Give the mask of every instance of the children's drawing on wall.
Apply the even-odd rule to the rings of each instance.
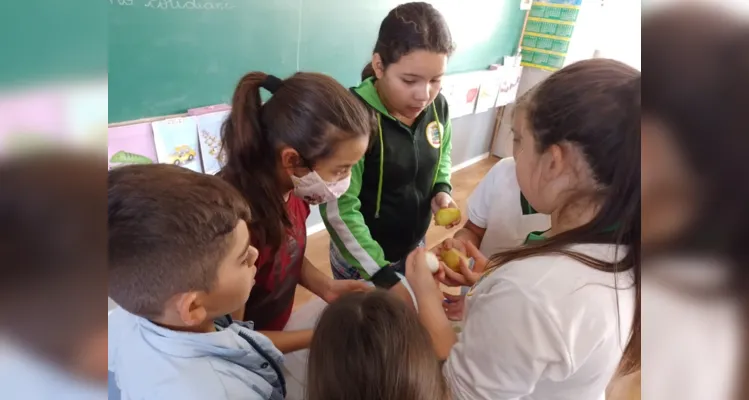
[[[504,75],[503,76],[504,69],[497,69],[499,70],[486,71],[483,73],[483,77],[481,81],[480,88],[476,104],[475,112],[478,113],[490,110],[496,106],[498,96]]]
[[[156,121],[152,123],[155,144],[159,162],[181,166],[199,172],[203,172],[199,158],[198,150],[199,146],[196,120],[192,117],[185,117],[183,118],[176,118],[160,121]]]
[[[442,85],[442,94],[445,96],[450,108],[450,118],[456,118],[473,113],[481,82],[480,74],[472,73],[449,75],[443,78]]]
[[[229,114],[229,111],[210,113],[197,116],[198,133],[201,157],[205,174],[216,174],[221,168],[223,164],[220,156],[221,144],[221,128],[225,120]]]
[[[142,124],[128,125],[110,128],[108,130],[108,168],[111,169],[118,166],[136,164],[151,164],[157,162],[157,156],[151,124],[147,123]]]
[[[497,105],[498,107],[513,103],[516,99],[521,76],[523,68],[511,66],[512,67],[503,67],[505,72],[504,72],[497,100]]]

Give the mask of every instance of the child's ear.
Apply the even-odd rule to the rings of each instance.
[[[280,160],[283,168],[292,174],[299,177],[303,176],[310,172],[309,168],[305,165],[303,161],[298,152],[290,147],[286,147],[281,150],[280,155]]]
[[[550,178],[555,178],[559,176],[563,173],[565,167],[566,161],[565,159],[566,155],[565,149],[561,146],[557,144],[552,144],[547,152],[549,157],[548,162],[548,169],[550,174]]]
[[[203,304],[201,304],[199,292],[188,292],[179,295],[176,303],[177,307],[177,312],[180,319],[186,326],[197,326],[204,322],[208,314]]]
[[[301,167],[303,163],[297,151],[289,147],[284,147],[280,153],[280,160],[283,168],[289,170]]]
[[[377,79],[381,79],[384,74],[384,63],[383,65],[382,59],[379,53],[374,53],[372,57],[372,67],[374,72]]]

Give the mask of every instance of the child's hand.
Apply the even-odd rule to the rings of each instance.
[[[458,205],[454,201],[450,195],[444,192],[438,192],[433,198],[431,204],[432,211],[435,217],[437,212],[441,209],[452,208],[459,209]],[[450,229],[461,224],[461,219],[457,219],[457,220],[444,227]]]
[[[369,291],[374,289],[365,283],[366,282],[355,280],[331,280],[323,296],[323,300],[328,303],[330,303],[334,301],[344,294],[349,292],[364,291]]]
[[[462,321],[464,313],[465,305],[465,296],[461,295],[454,295],[443,293],[445,299],[443,304],[443,308],[449,320],[454,321]]]
[[[464,246],[466,251],[465,254],[474,261],[472,270],[462,258],[460,261],[460,273],[456,272],[448,268],[440,268],[444,273],[444,279],[441,274],[439,277],[441,282],[449,286],[473,286],[480,278],[483,274],[488,264],[488,260],[472,243],[465,241],[460,241]],[[459,241],[457,238],[453,240]]]
[[[432,297],[442,299],[442,295],[435,277],[430,270],[426,260],[426,250],[423,248],[417,248],[407,257],[406,264],[406,277],[417,299],[428,297]]]
[[[466,246],[463,240],[452,238],[446,238],[438,247],[439,252],[444,250],[448,250],[454,248],[464,254],[467,254]],[[437,254],[440,259],[441,259],[440,254]]]

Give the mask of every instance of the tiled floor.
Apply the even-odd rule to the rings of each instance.
[[[499,159],[493,156],[454,173],[451,179],[453,186],[453,198],[461,209],[465,221],[467,199],[484,176]],[[331,269],[329,259],[329,245],[330,239],[327,231],[322,231],[310,236],[308,240],[306,255],[310,262],[330,277]],[[440,243],[445,239],[452,236],[459,227],[448,230],[442,227],[431,225],[426,236],[426,245],[430,248]],[[305,304],[315,295],[298,285],[295,298],[294,311]]]

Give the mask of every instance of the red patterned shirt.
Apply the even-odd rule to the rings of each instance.
[[[253,321],[255,330],[283,330],[291,314],[296,287],[300,279],[306,244],[306,220],[310,213],[310,206],[292,193],[289,197],[286,207],[292,226],[287,231],[286,240],[275,254],[271,254],[270,247],[259,248],[259,257],[256,263],[258,270],[255,278],[256,282],[246,303],[244,320]]]

